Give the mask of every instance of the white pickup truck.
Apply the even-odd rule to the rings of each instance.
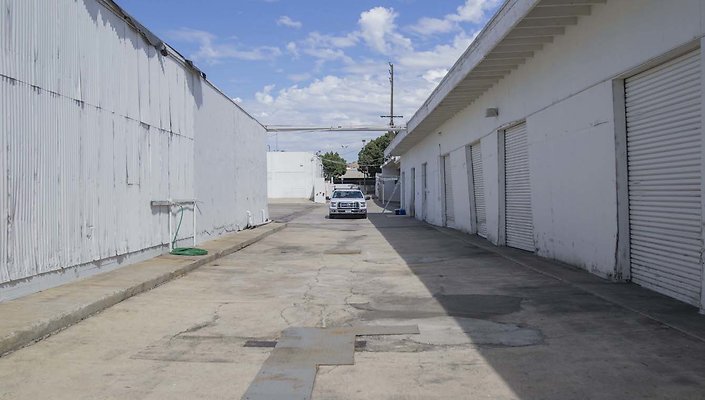
[[[357,216],[361,218],[367,218],[367,209],[366,198],[360,189],[344,189],[342,190],[335,190],[332,195],[329,205],[329,218],[333,219],[339,216],[349,215],[352,216]]]

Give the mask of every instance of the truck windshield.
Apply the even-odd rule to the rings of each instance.
[[[333,198],[340,199],[359,199],[363,198],[363,196],[362,192],[358,191],[337,191],[333,193]]]

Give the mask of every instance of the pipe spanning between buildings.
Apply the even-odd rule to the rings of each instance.
[[[333,132],[339,132],[343,131],[348,132],[385,132],[383,131],[400,132],[405,131],[407,127],[377,126],[341,126],[333,127],[297,126],[271,125],[265,125],[266,132],[324,132],[328,131]]]

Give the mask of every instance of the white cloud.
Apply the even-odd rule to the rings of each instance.
[[[446,33],[460,28],[458,23],[482,23],[487,16],[487,12],[494,9],[499,3],[499,0],[466,0],[464,4],[458,7],[454,13],[447,14],[442,18],[432,18],[424,17],[419,19],[417,23],[409,28],[413,32],[426,36],[441,33]]]
[[[461,29],[453,38],[453,42],[440,44],[425,50],[414,50],[411,40],[398,33],[395,22],[397,15],[392,9],[376,7],[362,13],[359,20],[359,30],[344,35],[334,36],[313,32],[301,41],[287,45],[290,53],[303,54],[316,58],[319,66],[324,62],[335,60],[344,61],[337,74],[330,74],[303,85],[298,84],[312,78],[307,74],[296,74],[287,76],[297,84],[278,90],[275,94],[273,85],[267,85],[255,95],[256,102],[251,106],[255,114],[262,117],[265,124],[348,126],[373,124],[383,126],[386,122],[379,117],[389,111],[389,89],[387,55],[395,62],[395,112],[410,118],[476,36],[468,35]],[[352,58],[343,51],[361,42],[376,52],[384,54],[384,60],[372,55],[365,58]],[[396,122],[403,124],[403,119]]]
[[[310,33],[304,41],[307,45],[317,47],[325,47],[346,48],[354,46],[359,42],[356,31],[355,32],[340,36],[330,35],[325,35],[315,31]]]
[[[255,93],[255,99],[260,103],[268,106],[273,104],[274,103],[274,99],[270,94],[273,89],[274,89],[275,85],[271,84],[272,85],[266,85],[263,89],[262,91],[258,92]]]
[[[286,49],[294,58],[298,58],[299,56],[299,52],[297,44],[294,42],[290,42],[286,44]]]
[[[391,8],[375,7],[361,13],[355,31],[333,35],[316,32],[310,32],[305,39],[287,43],[286,49],[293,57],[312,57],[317,68],[308,73],[286,75],[293,84],[287,87],[267,85],[255,94],[255,100],[246,107],[265,124],[278,124],[308,126],[327,126],[386,125],[387,121],[379,117],[389,111],[389,86],[387,60],[395,62],[395,112],[406,117],[395,122],[403,125],[416,111],[474,39],[478,32],[466,33],[461,23],[482,21],[499,0],[466,0],[464,4],[441,18],[421,18],[414,26],[405,28],[405,32],[413,32],[422,36],[453,33],[452,40],[429,46],[423,42],[416,45],[401,33],[396,23],[399,15]],[[363,138],[371,139],[382,133],[328,133],[278,134],[279,148],[291,151],[340,151],[347,160],[355,160]],[[334,70],[322,68],[324,64],[338,61]],[[360,55],[362,49],[350,49],[363,44],[368,50]],[[324,70],[325,76],[315,79],[316,75]],[[349,148],[341,149],[341,143],[348,143]]]
[[[410,31],[411,30],[422,35],[430,35],[438,33],[446,33],[456,29],[457,25],[452,21],[448,19],[429,18],[425,17],[419,20],[416,25],[410,27]]]
[[[287,43],[287,51],[295,57],[304,54],[316,58],[318,67],[327,61],[338,60],[348,63],[352,63],[353,59],[346,54],[345,49],[357,46],[361,41],[374,51],[387,55],[413,50],[412,42],[397,31],[395,21],[398,15],[392,8],[376,7],[361,13],[358,22],[358,29],[343,35],[333,35],[323,34],[316,31],[310,32],[306,38],[300,41]]]
[[[409,49],[413,46],[411,40],[398,33],[395,21],[398,15],[392,8],[376,7],[362,13],[358,22],[360,29],[359,34],[368,46],[372,49],[380,53],[387,53],[399,49]]]
[[[425,72],[422,76],[426,81],[434,84],[438,84],[443,77],[448,73],[448,69],[444,68],[440,68],[438,69],[431,69]]]
[[[316,58],[319,60],[324,61],[341,60],[347,62],[352,62],[352,59],[346,55],[344,51],[340,49],[330,48],[308,48],[303,50],[305,54]]]
[[[266,124],[342,126],[369,125],[377,125],[383,127],[387,122],[379,116],[388,113],[389,106],[389,84],[386,63],[370,63],[361,68],[358,64],[352,69],[339,76],[331,75],[316,79],[305,85],[295,85],[273,92],[273,85],[268,85],[255,95],[256,102],[248,106],[257,116],[266,111],[267,117],[261,121]],[[429,80],[421,79],[417,72],[399,71],[395,77],[395,112],[409,118],[430,93],[443,75],[441,71],[433,71],[426,76]],[[403,125],[403,119],[396,122]]]
[[[471,36],[467,36],[464,32],[455,36],[453,42],[449,44],[436,45],[433,49],[424,51],[410,52],[399,57],[399,63],[401,67],[412,69],[427,69],[448,68],[454,64],[456,60],[460,57],[476,37],[477,33]]]
[[[292,19],[288,16],[284,15],[285,16],[280,16],[277,21],[277,25],[282,26],[290,27],[291,28],[298,29],[302,27],[302,23],[300,21],[296,21]]]
[[[216,43],[218,38],[209,32],[185,28],[179,30],[170,32],[169,37],[173,39],[191,43],[197,43],[199,46],[198,50],[190,56],[195,60],[210,63],[217,63],[226,59],[235,59],[251,61],[271,60],[281,55],[281,51],[278,47],[268,46],[263,46],[247,49],[243,49],[233,44],[225,43]]]
[[[288,79],[294,82],[299,82],[307,80],[311,78],[311,74],[307,73],[303,73],[299,74],[291,74],[287,75]]]
[[[242,98],[238,97],[236,97],[232,99],[233,101],[237,103],[241,103],[243,102]]]
[[[494,8],[499,4],[499,0],[466,0],[465,4],[457,8],[457,12],[446,17],[454,21],[479,23],[484,20],[486,12]]]
[[[354,46],[359,42],[355,32],[343,36],[325,35],[315,31],[310,33],[304,40],[297,42],[290,42],[287,46],[288,52],[297,58],[302,54],[310,56],[316,59],[316,68],[320,69],[324,63],[335,60],[339,60],[345,63],[349,63],[353,62],[343,49]]]

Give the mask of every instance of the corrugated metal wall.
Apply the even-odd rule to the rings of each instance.
[[[251,211],[254,224],[263,222],[262,209],[267,219],[267,163],[265,130],[259,123],[240,110],[234,107],[231,101],[214,90],[208,84],[203,85],[203,102],[196,116],[195,173],[198,178],[195,182],[196,195],[199,201],[199,234],[203,240],[228,232],[245,228],[248,222],[247,211]]]
[[[168,244],[167,217],[163,210],[151,209],[150,200],[196,197],[204,202],[199,205],[199,231],[210,236],[247,224],[246,210],[253,210],[254,222],[261,222],[260,209],[266,209],[266,161],[264,128],[179,60],[163,56],[120,17],[95,0],[0,0],[0,169],[0,284]],[[191,237],[190,210],[186,215],[181,237]]]

